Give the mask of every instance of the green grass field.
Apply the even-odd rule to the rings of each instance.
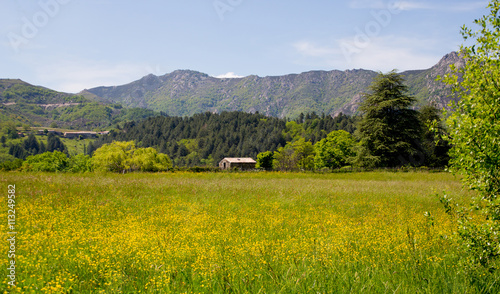
[[[8,185],[16,185],[16,276],[19,293],[322,293],[475,293],[462,266],[452,219],[446,215],[436,195],[445,190],[459,202],[467,202],[472,194],[463,190],[457,178],[448,173],[403,173],[381,172],[324,174],[290,173],[180,173],[158,174],[55,174],[1,173],[0,178],[6,194]],[[9,244],[3,240],[1,248],[0,268],[7,269]],[[0,211],[5,224],[2,228],[7,235],[7,197],[3,197]],[[1,289],[16,293],[14,289],[7,289],[8,278],[3,274]]]

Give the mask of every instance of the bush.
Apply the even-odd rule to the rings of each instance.
[[[70,162],[67,156],[63,153],[58,151],[48,152],[36,155],[28,156],[22,166],[22,171],[45,172],[52,172],[65,171],[68,167]]]
[[[21,159],[13,159],[15,160],[1,162],[0,165],[0,170],[5,171],[11,171],[19,169],[22,165],[23,164],[23,160]]]
[[[72,172],[77,173],[89,172],[93,170],[90,156],[82,154],[77,155],[70,158],[68,171]]]
[[[107,172],[122,172],[129,169],[130,165],[128,164],[127,159],[131,157],[131,153],[135,150],[135,144],[132,140],[131,142],[114,142],[110,144],[105,144],[94,152],[92,159],[92,165],[95,170]]]
[[[143,171],[150,172],[167,171],[172,168],[172,163],[170,159],[166,154],[158,153],[156,149],[152,148],[136,148],[135,144],[132,140],[128,142],[114,142],[110,144],[106,144],[95,151],[91,160],[93,169],[108,172],[124,172],[128,170],[133,171]]]

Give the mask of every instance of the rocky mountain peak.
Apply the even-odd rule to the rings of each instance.
[[[378,72],[361,69],[354,69],[343,71],[311,71],[303,73],[269,77],[260,77],[253,75],[236,79],[219,79],[200,72],[189,70],[178,70],[161,76],[149,75],[136,82],[116,87],[103,87],[87,90],[107,101],[119,102],[129,107],[142,107],[165,112],[172,116],[189,116],[199,112],[230,111],[259,112],[268,116],[285,117],[295,117],[302,113],[313,112],[333,115],[342,112],[346,114],[356,113],[361,97],[361,93],[365,92]],[[411,94],[417,99],[419,107],[431,101],[440,105],[446,105],[450,98],[450,91],[441,83],[436,81],[436,77],[450,72],[450,65],[462,66],[463,61],[455,51],[443,57],[436,65],[429,69],[403,72]]]

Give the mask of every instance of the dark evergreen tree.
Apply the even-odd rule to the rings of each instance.
[[[44,142],[40,142],[40,152],[38,153],[42,154],[40,153],[45,153],[46,151],[46,144],[45,146]]]
[[[16,145],[11,145],[9,149],[9,154],[15,157],[20,159],[24,159],[26,158],[28,154],[24,148],[19,144],[14,144]]]
[[[31,155],[35,155],[41,153],[41,148],[36,138],[33,134],[30,134],[27,139],[24,140],[23,145],[24,148],[27,153]]]
[[[425,159],[420,146],[420,140],[422,132],[421,124],[416,111],[410,108],[415,101],[414,97],[407,95],[407,87],[402,76],[393,71],[386,74],[379,74],[374,80],[369,89],[369,93],[364,94],[364,100],[360,106],[360,110],[364,115],[359,125],[358,134],[361,144],[356,163],[367,166],[393,167],[407,165],[422,165]]]
[[[92,156],[93,152],[97,149],[92,143],[93,142],[89,142],[86,149],[86,153],[84,153],[90,156]]]
[[[63,143],[58,136],[52,133],[50,133],[48,134],[47,145],[47,151],[50,152],[56,151],[65,152],[67,149],[65,145]]]
[[[450,158],[447,152],[450,150],[451,146],[448,141],[443,139],[445,132],[440,113],[440,110],[431,105],[426,105],[419,110],[419,118],[423,126],[422,141],[422,145],[425,155],[425,165],[433,167],[442,167],[447,166]]]

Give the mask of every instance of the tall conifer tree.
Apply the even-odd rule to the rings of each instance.
[[[394,70],[386,74],[380,73],[374,80],[369,89],[368,93],[364,94],[364,100],[360,106],[363,117],[359,125],[358,133],[361,143],[356,162],[364,166],[370,166],[393,167],[405,165],[421,165],[424,160],[419,141],[421,136],[422,128],[416,111],[410,108],[415,101],[414,97],[407,95],[408,88],[404,83],[403,77],[395,72]]]

